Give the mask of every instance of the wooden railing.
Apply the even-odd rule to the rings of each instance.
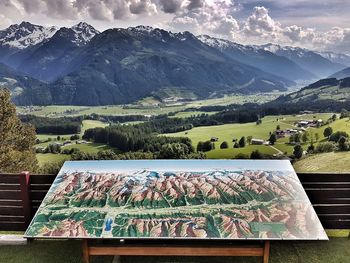
[[[20,174],[0,174],[0,231],[24,231],[27,227],[55,178],[55,175],[31,175],[25,171]],[[324,227],[328,229],[350,229],[350,173],[344,174],[314,173],[297,173],[310,200]]]
[[[56,176],[54,175],[31,175],[27,172],[23,172],[20,174],[0,174],[0,231],[23,231],[26,229],[35,213],[50,187]]]

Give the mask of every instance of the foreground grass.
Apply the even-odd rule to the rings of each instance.
[[[331,153],[326,153],[311,155],[300,160],[295,163],[294,167],[297,172],[332,172],[337,173],[346,172],[350,172],[350,152],[329,152]]]
[[[271,243],[271,248],[270,263],[298,263],[302,262],[313,263],[330,263],[349,262],[350,254],[350,239],[346,238],[331,238],[330,241],[275,241]],[[25,262],[28,263],[67,263],[82,262],[81,255],[81,245],[79,241],[52,241],[35,241],[25,246],[0,246],[0,262],[15,263]],[[149,257],[124,256],[119,260],[123,263],[168,262],[190,262],[217,263],[221,262],[226,263],[230,262],[245,263],[253,263],[261,262],[261,258],[235,257]],[[113,257],[108,256],[95,256],[91,258],[91,262],[112,263]]]

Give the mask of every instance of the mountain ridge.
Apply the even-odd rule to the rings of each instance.
[[[288,86],[293,86],[296,80],[310,80],[318,77],[294,59],[290,59],[285,55],[278,55],[260,46],[241,45],[231,41],[205,36],[196,36],[187,31],[175,33],[158,28],[143,26],[110,29],[100,32],[85,22],[81,22],[69,28],[44,27],[23,22],[0,31],[0,62],[16,70],[16,79],[21,74],[28,78],[37,79],[41,90],[46,88],[45,92],[50,94],[44,104],[98,105],[131,103],[148,96],[156,96],[164,90],[176,90],[183,97],[205,98],[230,93],[243,93],[270,92],[274,90],[285,91]],[[22,41],[26,36],[28,46],[19,48],[18,44],[10,48],[5,44],[3,36],[8,38],[9,34],[4,32],[15,32],[17,29],[19,33],[13,36],[15,40]],[[311,51],[302,49],[307,53],[317,57],[317,61],[323,68],[329,66],[331,71],[343,67]],[[45,32],[51,28],[51,36],[43,34],[33,40],[28,40],[39,32]],[[212,45],[214,40],[226,43],[225,47]],[[20,101],[38,101],[34,98]]]

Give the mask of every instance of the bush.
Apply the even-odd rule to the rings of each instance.
[[[202,150],[200,150],[204,152],[209,151],[215,149],[215,144],[209,140],[207,141],[205,141],[202,145]]]
[[[329,140],[329,141],[338,142],[341,137],[349,138],[348,137],[350,136],[344,131],[338,131],[330,135]]]
[[[227,142],[225,141],[221,143],[220,148],[221,149],[227,149],[229,147]]]
[[[242,153],[238,153],[234,158],[235,159],[249,159],[249,156],[246,154]]]
[[[50,163],[46,163],[41,166],[38,170],[38,173],[41,174],[53,174],[57,175],[58,174],[60,170],[63,165],[64,161],[60,161],[58,162]]]
[[[255,150],[251,153],[250,158],[253,159],[263,159],[263,155],[261,154],[259,150]]]
[[[324,143],[319,143],[316,147],[315,152],[319,153],[332,152],[336,150],[336,145],[332,142],[322,142]]]
[[[81,137],[77,134],[73,135],[70,137],[71,142],[72,141],[75,140],[79,140],[80,138]]]
[[[239,146],[243,148],[244,146],[245,148],[245,137],[244,136],[240,138],[242,139],[239,140]]]
[[[235,142],[233,146],[235,148],[240,148],[240,147],[239,143]]]

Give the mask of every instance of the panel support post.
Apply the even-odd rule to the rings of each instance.
[[[270,247],[270,241],[264,241],[264,248],[263,259],[263,263],[268,263],[269,259]]]
[[[22,203],[24,219],[26,228],[28,227],[30,223],[32,218],[30,190],[30,186],[29,182],[30,178],[30,173],[27,171],[23,171],[19,176],[20,191],[20,195]]]
[[[89,252],[88,241],[87,239],[83,239],[82,242],[82,255],[83,263],[89,263]]]

